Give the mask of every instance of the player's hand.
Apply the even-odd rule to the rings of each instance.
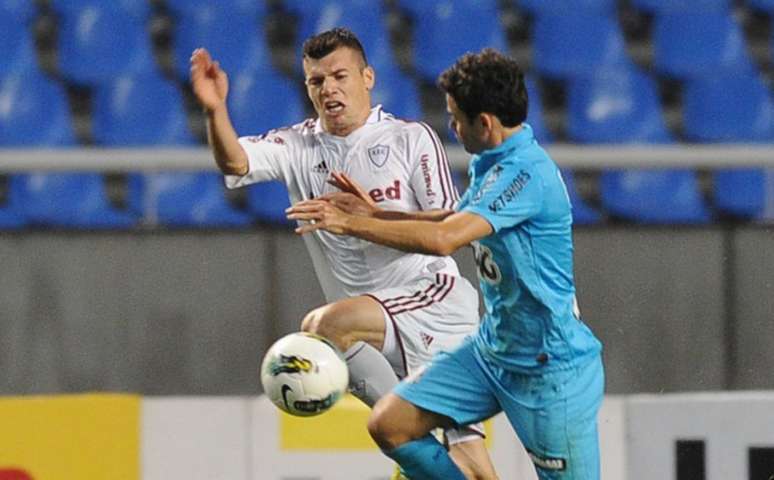
[[[219,66],[218,62],[213,61],[208,51],[203,48],[197,48],[192,54],[190,61],[190,78],[193,91],[197,99],[204,109],[208,111],[213,111],[225,105],[228,92],[228,78],[226,73]]]
[[[348,215],[328,201],[316,199],[301,201],[286,209],[287,219],[294,220],[308,222],[295,229],[296,234],[303,234],[319,230],[324,230],[339,235],[346,234],[346,226]]]
[[[331,178],[328,179],[328,183],[338,188],[343,192],[351,194],[359,198],[363,202],[369,205],[372,211],[377,211],[379,208],[376,203],[360,185],[343,172],[331,172]]]
[[[333,192],[321,196],[316,199],[320,200],[327,201],[344,212],[353,215],[368,217],[372,217],[379,208],[364,200],[358,196],[348,192]]]

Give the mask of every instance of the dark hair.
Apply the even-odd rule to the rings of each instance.
[[[496,116],[505,127],[515,127],[526,119],[528,104],[528,98],[523,74],[515,61],[493,49],[487,48],[478,53],[468,53],[459,58],[455,64],[446,70],[438,78],[438,87],[453,98],[459,108],[471,121],[482,112],[490,113]]]
[[[365,52],[361,43],[357,37],[351,30],[342,27],[338,27],[310,37],[305,41],[302,48],[304,58],[321,59],[340,47],[347,47],[359,53],[362,58],[364,67],[368,64]]]

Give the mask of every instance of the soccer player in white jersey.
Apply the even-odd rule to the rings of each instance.
[[[359,40],[348,30],[339,28],[308,38],[303,47],[303,63],[307,93],[319,117],[257,136],[238,137],[229,119],[226,103],[228,88],[227,75],[203,48],[195,50],[191,59],[191,79],[194,92],[206,114],[209,143],[229,189],[278,178],[288,186],[291,203],[336,194],[329,172],[343,172],[365,187],[375,209],[425,211],[429,215],[452,208],[458,199],[442,144],[434,131],[424,123],[400,120],[382,110],[381,106],[371,107],[370,92],[376,80]],[[321,231],[304,238],[328,304],[309,312],[302,322],[302,329],[327,337],[346,353],[353,394],[371,406],[406,376],[427,362],[435,352],[455,346],[478,327],[478,293],[460,273],[453,258],[401,252],[362,240]],[[496,478],[479,426],[446,431],[451,456],[469,478],[488,479]]]

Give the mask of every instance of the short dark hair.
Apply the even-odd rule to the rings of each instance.
[[[468,53],[459,58],[455,64],[446,70],[438,78],[438,87],[453,98],[459,108],[471,121],[482,112],[490,113],[496,116],[505,127],[515,127],[526,119],[528,107],[528,97],[522,71],[514,60],[488,47],[479,53]]]
[[[366,55],[363,46],[357,37],[351,30],[342,27],[339,27],[311,36],[304,43],[302,49],[304,58],[309,58],[317,60],[326,56],[341,47],[347,47],[359,53],[362,58],[364,67],[368,65]]]

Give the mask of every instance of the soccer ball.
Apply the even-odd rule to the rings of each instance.
[[[312,416],[320,414],[331,408],[346,392],[349,379],[348,369],[341,353],[332,343],[322,337],[304,332],[288,334],[275,342],[266,353],[261,366],[261,379],[265,394],[280,409],[290,414],[298,416]]]

